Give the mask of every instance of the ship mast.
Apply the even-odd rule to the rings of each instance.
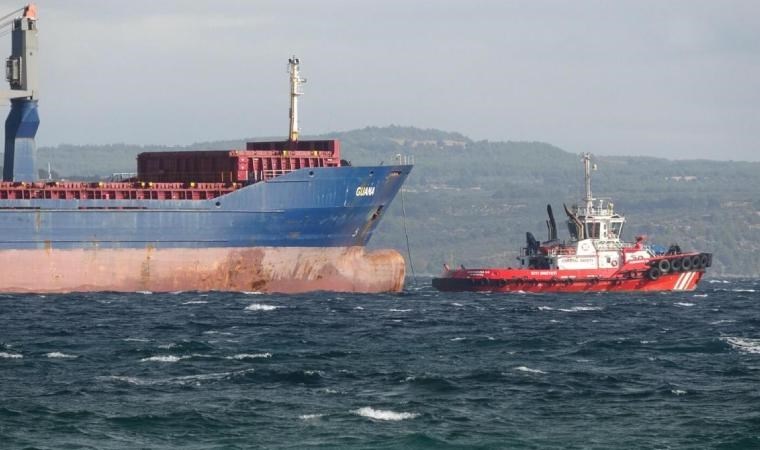
[[[293,56],[289,61],[290,87],[290,116],[289,141],[293,142],[297,141],[299,136],[298,121],[298,97],[302,95],[301,85],[306,82],[306,79],[300,77],[299,68],[300,62],[297,57]]]

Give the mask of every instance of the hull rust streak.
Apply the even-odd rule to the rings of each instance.
[[[0,259],[15,263],[4,267],[4,273],[0,280],[0,291],[22,293],[26,292],[55,293],[94,291],[116,291],[125,292],[142,291],[161,292],[184,291],[247,291],[297,293],[318,290],[353,292],[397,292],[403,288],[405,266],[403,257],[395,250],[367,251],[360,246],[325,248],[293,247],[209,248],[177,248],[159,249],[150,246],[141,249],[0,250]]]

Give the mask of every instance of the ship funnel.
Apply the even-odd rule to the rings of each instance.
[[[547,203],[547,212],[549,219],[547,223],[549,231],[548,240],[550,241],[557,240],[558,236],[557,233],[556,222],[553,213],[551,205]]]

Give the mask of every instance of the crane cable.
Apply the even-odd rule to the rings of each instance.
[[[0,28],[7,26],[12,23],[15,18],[6,21],[6,19],[26,10],[26,7],[22,7],[2,17],[0,17]]]

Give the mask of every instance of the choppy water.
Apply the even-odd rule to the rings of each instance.
[[[400,295],[352,295],[325,293],[296,296],[215,293],[139,294],[86,294],[51,296],[0,296],[0,447],[5,448],[462,448],[545,447],[580,448],[760,447],[760,281],[722,281],[705,282],[697,292],[641,295],[542,295],[440,294],[425,286]]]

